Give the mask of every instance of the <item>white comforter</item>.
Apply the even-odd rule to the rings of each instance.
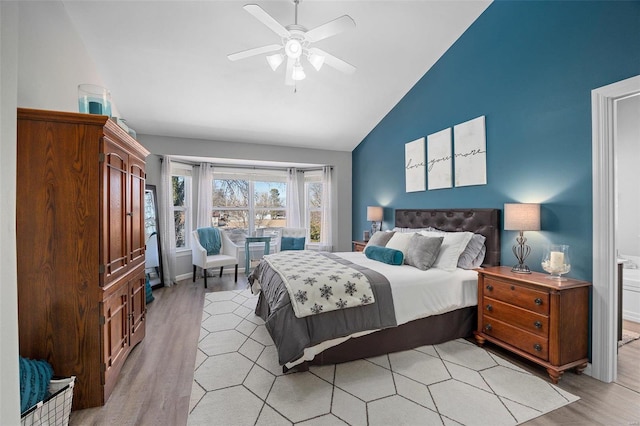
[[[335,254],[354,263],[360,264],[368,268],[383,274],[390,282],[396,316],[397,324],[400,325],[416,319],[448,312],[465,307],[477,305],[477,272],[472,270],[457,269],[451,272],[433,268],[425,271],[408,265],[396,266],[369,259],[362,252],[345,252]]]
[[[417,319],[449,312],[461,308],[477,305],[477,272],[472,270],[456,269],[453,273],[434,268],[424,271],[408,265],[396,266],[369,259],[361,252],[340,252],[335,254],[354,263],[360,264],[386,276],[390,283],[397,323],[398,326]],[[303,357],[285,365],[288,369],[302,362],[311,360],[324,350],[337,345],[353,337],[358,337],[378,330],[370,330],[348,336],[327,341],[312,347],[305,349]]]

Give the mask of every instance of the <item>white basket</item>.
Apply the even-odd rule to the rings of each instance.
[[[75,381],[75,376],[71,377],[57,380],[51,380],[49,386],[49,397],[32,407],[23,414],[21,418],[21,425],[26,426],[38,425],[45,426],[68,426],[71,410],[73,394],[73,389]]]

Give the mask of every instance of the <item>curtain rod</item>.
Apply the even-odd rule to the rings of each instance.
[[[331,165],[320,165],[316,167],[307,167],[301,168],[293,166],[289,167],[264,166],[246,165],[220,164],[214,163],[204,162],[205,163],[215,167],[224,168],[244,169],[257,170],[269,170],[286,171],[291,168],[295,168],[299,171],[305,172],[306,171],[321,171],[323,167],[328,166],[332,171],[335,167]],[[203,163],[203,162],[198,162],[181,159],[172,159],[172,162],[189,165],[198,166]],[[160,162],[163,162],[165,156],[160,156]]]

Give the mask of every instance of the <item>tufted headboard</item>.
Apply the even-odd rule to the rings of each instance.
[[[451,232],[458,231],[467,231],[481,234],[486,237],[485,245],[487,249],[483,266],[493,266],[500,265],[500,209],[400,209],[395,211],[395,226],[405,228],[418,228],[433,227],[443,231]]]

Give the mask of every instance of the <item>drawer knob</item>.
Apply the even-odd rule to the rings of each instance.
[[[512,285],[510,288],[511,290],[515,290],[515,286]]]
[[[535,321],[534,324],[534,325],[537,329],[541,329],[542,325],[543,324],[539,321]]]
[[[493,290],[493,286],[491,285],[487,285],[486,288],[488,291],[492,291]]]
[[[539,344],[537,343],[533,345],[534,349],[539,352],[540,351],[542,350],[542,346]]]
[[[541,298],[536,298],[534,301],[535,304],[539,306],[542,305],[543,302]]]
[[[493,309],[492,305],[490,304],[486,306],[486,308],[488,311],[492,311]]]
[[[486,326],[485,324],[485,330],[487,331],[491,331],[492,329],[492,328],[491,324],[487,324]]]

